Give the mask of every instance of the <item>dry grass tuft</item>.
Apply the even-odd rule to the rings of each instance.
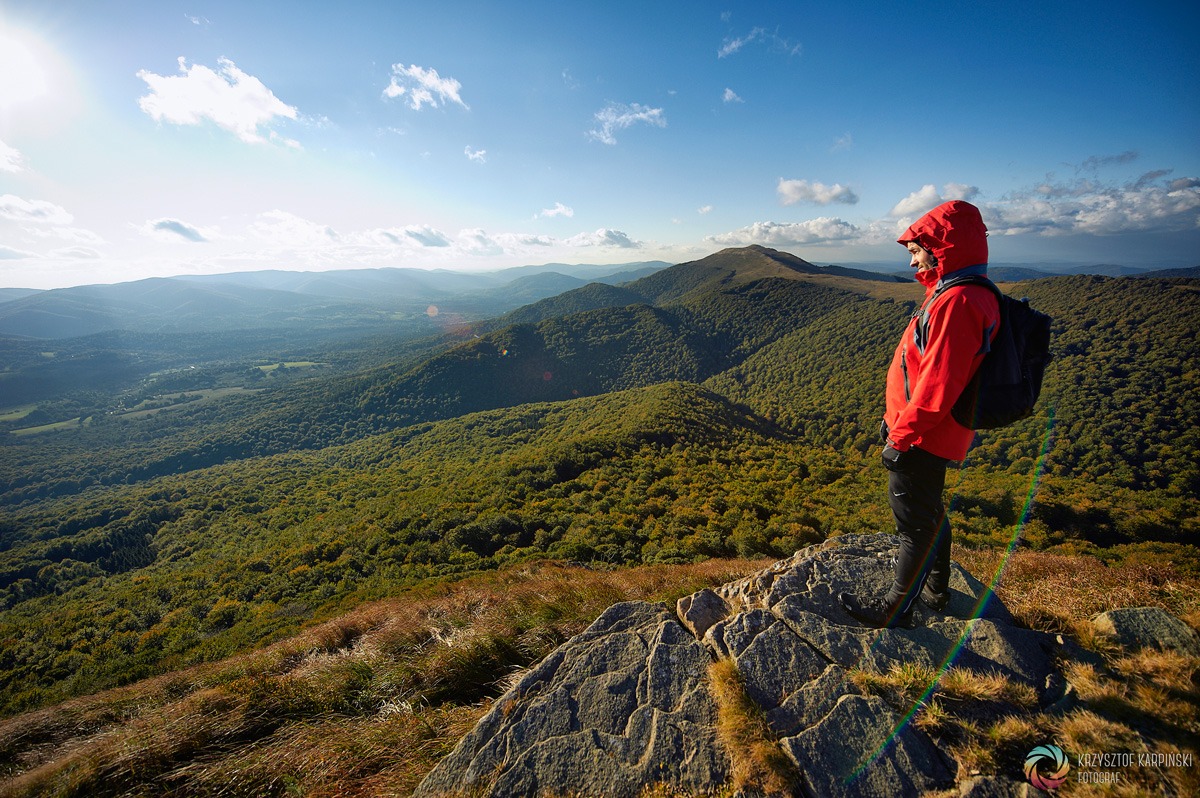
[[[1008,554],[1003,550],[954,547],[953,558],[987,584],[996,573],[1002,575],[996,590],[999,597],[1018,620],[1030,628],[1051,632],[1076,635],[1091,617],[1103,612],[1124,607],[1159,606],[1181,618],[1200,629],[1200,583],[1176,571],[1169,562],[1148,563],[1135,559],[1109,566],[1094,556],[1058,554],[1021,550]]]
[[[709,683],[718,707],[718,735],[731,760],[733,770],[731,784],[735,790],[760,792],[768,796],[792,796],[797,794],[798,775],[792,761],[779,746],[759,706],[747,695],[741,674],[733,660],[720,659],[709,667]]]

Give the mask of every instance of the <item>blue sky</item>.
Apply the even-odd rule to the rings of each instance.
[[[403,266],[480,270],[535,263],[683,262],[732,246],[760,243],[821,263],[908,262],[894,238],[915,217],[946,198],[978,203],[991,230],[992,261],[1195,265],[1200,263],[1200,14],[1195,3],[1016,2],[1010,3],[406,2],[0,1],[0,286],[43,288],[181,274]]]

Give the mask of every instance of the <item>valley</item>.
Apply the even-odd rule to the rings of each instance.
[[[786,253],[752,248],[722,252],[616,286],[585,285],[461,330],[337,339],[236,332],[170,337],[104,337],[54,341],[20,341],[8,350],[8,377],[27,394],[8,405],[0,478],[0,706],[7,715],[256,649],[362,604],[441,582],[551,558],[607,569],[732,557],[779,557],[832,536],[889,529],[891,518],[879,492],[876,437],[886,359],[920,292],[914,285],[829,276]],[[953,492],[957,545],[982,551],[1007,547],[1169,568],[1182,579],[1200,579],[1194,540],[1200,525],[1199,352],[1191,332],[1200,324],[1200,285],[1193,281],[1078,276],[1009,285],[1055,318],[1055,352],[1038,416],[982,436]],[[30,435],[31,419],[61,427]]]

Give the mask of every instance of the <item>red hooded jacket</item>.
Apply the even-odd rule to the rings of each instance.
[[[966,285],[947,290],[927,309],[929,322],[924,342],[918,330],[921,313],[915,314],[902,336],[887,375],[885,417],[893,447],[902,452],[913,446],[955,462],[964,458],[974,438],[974,431],[957,423],[949,412],[982,360],[998,330],[1000,318],[997,297],[986,286]],[[917,274],[917,280],[926,287],[926,305],[942,279],[958,271],[973,267],[972,272],[985,273],[988,256],[986,229],[978,209],[969,203],[956,200],[942,204],[919,219],[897,240],[904,245],[913,240],[932,253],[938,262],[935,269]]]

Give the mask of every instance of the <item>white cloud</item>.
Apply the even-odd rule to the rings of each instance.
[[[731,89],[727,87],[723,93],[723,101],[726,103],[730,103],[734,102],[741,103],[745,101]]]
[[[733,54],[741,50],[744,46],[765,36],[767,32],[762,28],[756,27],[745,36],[727,39],[723,42],[722,46],[718,51],[718,58],[723,58]]]
[[[831,148],[831,152],[837,152],[847,150],[853,147],[853,138],[852,133],[848,132],[836,139]]]
[[[743,36],[725,39],[717,54],[719,59],[735,54],[747,45],[756,42],[763,42],[773,50],[785,53],[790,56],[799,55],[802,51],[802,45],[780,35],[777,30],[769,31],[761,27],[755,27],[747,34]]]
[[[917,191],[910,194],[895,205],[887,215],[892,218],[912,220],[946,201],[957,200],[972,201],[979,193],[979,189],[974,186],[958,183],[948,183],[943,187],[943,191],[939,193],[935,185],[927,184]]]
[[[23,168],[21,163],[24,158],[19,151],[4,142],[0,139],[0,172],[20,172]]]
[[[704,205],[697,209],[697,212],[701,215],[705,215],[709,213],[713,210],[713,205]]]
[[[339,241],[339,236],[331,227],[314,222],[284,211],[276,209],[262,214],[251,226],[251,230],[260,237],[288,247],[326,245]]]
[[[11,194],[0,195],[0,217],[20,222],[29,222],[60,225],[65,225],[73,222],[73,216],[62,207],[48,201],[36,200],[26,200]]]
[[[407,104],[414,110],[420,110],[424,104],[436,108],[451,102],[470,110],[460,96],[461,82],[449,77],[444,78],[433,68],[426,69],[415,64],[405,67],[401,64],[393,64],[390,83],[383,91],[383,95],[389,99],[395,99],[407,95]]]
[[[440,248],[450,246],[451,240],[447,235],[429,226],[408,226],[401,229],[399,236],[395,239],[397,243],[411,242],[426,248]]]
[[[599,125],[588,132],[588,136],[605,144],[613,145],[617,143],[614,134],[617,130],[623,130],[639,122],[665,128],[667,123],[662,109],[643,106],[637,103],[627,104],[609,103],[606,107],[593,116]]]
[[[142,69],[136,74],[150,87],[150,93],[138,99],[139,107],[153,119],[179,125],[198,125],[207,119],[248,143],[262,143],[267,140],[259,130],[278,119],[297,119],[297,109],[281,101],[257,78],[242,72],[230,59],[218,59],[218,72],[199,63],[188,68],[182,55],[178,60],[180,75],[162,76]],[[299,146],[295,141],[283,139],[288,146]],[[278,139],[277,134],[270,130],[270,139]]]
[[[1200,178],[1165,179],[1169,172],[1158,170],[1119,185],[1104,185],[1088,180],[1062,184],[1047,182],[1030,189],[1008,195],[999,201],[985,205],[982,210],[990,231],[998,236],[1032,233],[1049,236],[1075,234],[1105,235],[1146,232],[1176,232],[1200,229]]]
[[[556,202],[554,208],[545,209],[541,210],[534,218],[566,217],[570,218],[574,216],[574,210],[570,207],[566,206],[559,202]]]
[[[464,153],[468,159],[482,164],[486,162],[486,150],[473,150],[469,145],[464,148]]]
[[[922,214],[942,203],[942,198],[933,184],[927,184],[920,189],[910,194],[895,205],[889,212],[889,216],[899,218],[913,218]]]
[[[833,203],[850,204],[856,204],[860,198],[848,187],[837,184],[827,186],[819,182],[811,182],[804,180],[785,180],[780,178],[776,190],[783,205],[792,205],[802,202],[826,205]]]
[[[0,260],[18,260],[39,257],[34,253],[16,249],[0,244]]]
[[[572,247],[594,247],[641,248],[641,244],[630,239],[626,233],[616,230],[602,228],[592,232],[580,233],[564,240],[563,243]]]
[[[802,222],[792,223],[759,222],[732,232],[708,236],[704,239],[720,246],[746,246],[752,244],[779,246],[807,245],[850,241],[859,238],[863,232],[858,227],[839,218],[823,217]]]
[[[943,188],[943,198],[945,201],[956,200],[973,201],[978,195],[980,191],[978,187],[965,184],[955,183],[947,183]]]
[[[211,234],[207,234],[196,227],[180,220],[168,218],[147,221],[137,229],[143,234],[160,240],[176,242],[183,240],[195,243],[203,243],[208,242]]]

